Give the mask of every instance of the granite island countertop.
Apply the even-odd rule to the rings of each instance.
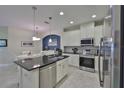
[[[68,52],[62,52],[66,54],[71,54],[80,55],[82,53],[78,53]]]
[[[15,63],[21,67],[29,71],[31,71],[35,69],[44,67],[56,62],[60,62],[59,61],[69,57],[70,56],[64,55],[61,56],[59,57],[60,56],[56,57],[57,56],[50,58],[44,58],[44,56],[40,57],[32,58],[28,58],[20,60],[14,61],[14,63]]]

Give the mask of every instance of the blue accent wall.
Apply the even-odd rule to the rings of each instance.
[[[48,35],[42,39],[43,43],[42,41],[43,45],[42,43],[43,47],[43,50],[53,50],[57,48],[60,48],[61,41],[61,37],[58,35],[53,35],[55,34],[51,35]],[[52,42],[53,43],[50,43],[48,42],[50,38],[51,36]]]

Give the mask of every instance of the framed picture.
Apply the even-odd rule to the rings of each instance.
[[[7,47],[7,39],[0,39],[0,47]]]
[[[33,47],[34,46],[33,41],[21,41],[21,47]]]

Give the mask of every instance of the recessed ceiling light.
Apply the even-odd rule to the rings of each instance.
[[[92,18],[96,18],[96,15],[94,14],[93,13]]]
[[[60,12],[59,14],[62,15],[64,15],[64,12]]]
[[[70,21],[70,24],[73,24],[74,22],[75,21]]]
[[[111,15],[107,16],[104,18],[107,19],[111,18]]]

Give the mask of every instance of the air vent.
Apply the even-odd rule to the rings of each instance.
[[[95,26],[99,26],[104,24],[104,21],[102,20],[98,20],[100,21],[95,21]]]

